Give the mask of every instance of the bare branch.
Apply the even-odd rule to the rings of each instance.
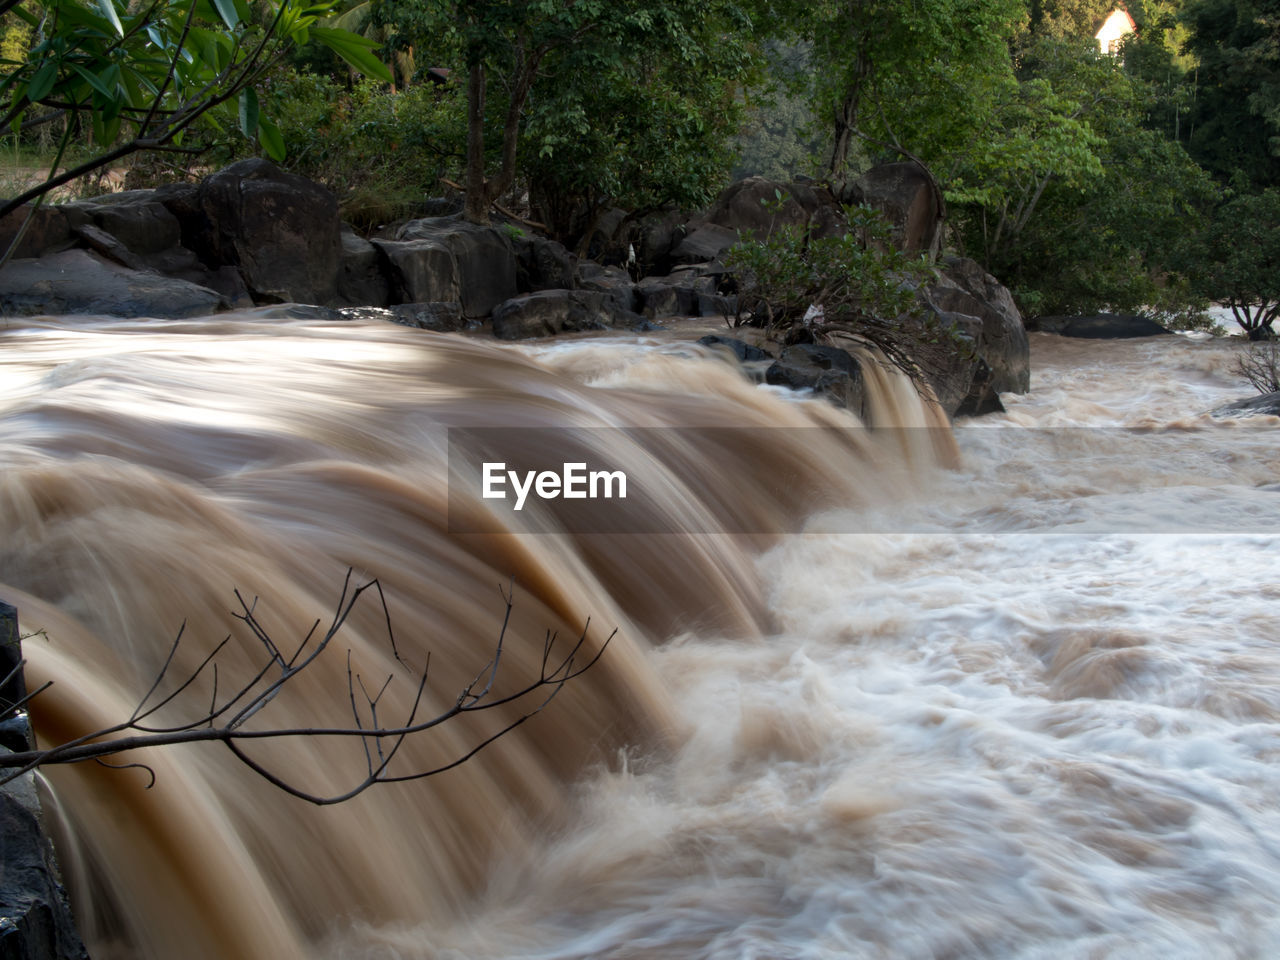
[[[376,578],[353,588],[349,570],[333,618],[322,636],[313,643],[319,624],[316,620],[288,661],[256,616],[257,597],[249,602],[236,590],[240,610],[234,613],[261,645],[266,659],[246,682],[219,706],[219,670],[215,659],[231,639],[227,636],[170,692],[148,707],[172,670],[187,624],[180,628],[157,675],[128,720],[52,747],[0,756],[1,784],[43,765],[92,761],[118,769],[146,769],[154,785],[155,771],[143,762],[108,763],[103,759],[127,751],[183,743],[219,741],[245,766],[284,792],[317,805],[331,805],[352,798],[377,783],[403,782],[425,778],[453,769],[546,708],[564,686],[597,663],[616,634],[615,630],[587,657],[590,620],[563,656],[556,651],[557,634],[547,631],[539,674],[505,696],[494,695],[514,603],[514,585],[498,586],[505,608],[493,656],[443,712],[431,717],[421,717],[430,668],[429,652],[422,673],[414,678],[413,700],[399,725],[386,725],[378,715],[382,701],[396,678],[394,672],[372,693],[353,664],[351,650],[347,650],[347,697],[353,726],[245,729],[244,724],[277,697],[292,680],[318,660],[339,633],[366,592],[373,591],[381,605],[391,651],[397,663],[414,676],[395,643],[385,594]],[[317,795],[292,782],[246,751],[249,741],[318,738],[359,739],[365,755],[366,771],[346,789],[331,795]],[[539,696],[530,706],[518,706],[513,717],[447,762],[425,769],[391,770],[392,763],[407,740],[465,714],[520,704],[533,693]],[[142,721],[173,703],[211,666],[213,689],[207,710],[191,720],[168,727],[149,727]],[[8,709],[15,710],[52,685],[46,684]],[[364,699],[363,709],[356,694],[357,687]]]

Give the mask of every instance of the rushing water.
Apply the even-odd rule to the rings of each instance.
[[[846,414],[749,384],[731,365],[689,346],[611,340],[511,349],[385,326],[306,323],[252,315],[188,323],[19,326],[5,332],[0,364],[0,582],[24,621],[30,680],[56,679],[32,708],[43,739],[72,735],[127,717],[187,621],[172,676],[188,671],[229,631],[222,690],[262,656],[228,613],[239,587],[276,638],[295,643],[314,619],[329,618],[347,567],[383,582],[399,647],[412,664],[432,653],[430,709],[445,709],[491,655],[503,612],[499,585],[516,583],[501,682],[514,687],[535,668],[547,628],[575,637],[590,616],[589,648],[619,628],[602,660],[535,718],[457,769],[426,781],[376,787],[347,804],[321,809],[280,794],[213,743],[138,754],[157,775],[87,765],[50,771],[65,836],[61,847],[96,958],[1270,957],[1280,952],[1280,590],[1273,533],[1280,525],[1275,418],[1223,424],[1200,414],[1244,393],[1230,372],[1231,345],[1175,339],[1100,344],[1033,336],[1033,392],[1006,400],[1010,412],[957,427],[958,453],[930,430],[861,432]],[[608,435],[606,456],[623,463],[659,462],[650,534],[557,534],[555,511],[506,520],[512,533],[450,534],[451,511],[489,508],[449,498],[445,427],[562,428],[567,438]],[[284,726],[341,722],[349,706],[346,649],[363,678],[394,671],[379,611],[358,609],[316,677],[302,677],[250,722]],[[358,746],[304,738],[254,753],[310,791],[341,791],[366,763]],[[502,724],[492,714],[444,726],[404,748],[406,769],[447,761]],[[905,385],[880,376],[872,416],[881,428],[935,424]],[[742,428],[757,441],[708,449],[677,441],[687,426]],[[414,689],[395,682],[379,710],[401,716]],[[728,516],[752,535],[679,534],[718,528]]]

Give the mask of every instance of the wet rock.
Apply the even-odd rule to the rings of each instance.
[[[1219,419],[1242,418],[1263,415],[1280,416],[1280,392],[1274,392],[1226,404],[1213,410],[1210,415]]]
[[[1030,388],[1030,358],[1029,345],[1023,321],[1010,292],[973,260],[959,257],[947,257],[942,260],[939,276],[925,291],[925,300],[941,313],[976,317],[980,326],[971,332],[978,357],[990,367],[991,388],[1000,392],[1026,393]]]
[[[353,306],[386,306],[390,301],[390,285],[384,265],[386,260],[375,245],[357,235],[345,225],[340,237],[341,247],[341,267],[337,285],[337,295],[339,302]]]
[[[426,303],[406,303],[393,305],[389,309],[392,321],[408,326],[440,332],[455,332],[467,329],[469,322],[463,313],[461,304],[454,302],[428,302]]]
[[[739,339],[716,335],[708,335],[697,340],[699,344],[717,349],[726,349],[734,355],[740,363],[771,360],[772,356],[763,349],[749,344]]]
[[[864,411],[864,387],[861,369],[857,360],[845,350],[822,344],[799,344],[787,347],[765,373],[765,383],[783,386],[796,390],[810,389],[839,406],[847,408],[862,417]]]
[[[676,244],[670,255],[673,262],[677,264],[694,264],[713,260],[719,257],[738,240],[737,230],[715,224],[707,223],[694,228]]]
[[[844,217],[831,197],[820,194],[810,185],[805,183],[775,181],[761,177],[750,177],[732,184],[721,192],[704,218],[707,223],[726,228],[738,235],[748,231],[755,239],[764,239],[783,227],[797,227],[816,237],[839,235],[844,230]]]
[[[1170,331],[1154,321],[1137,315],[1121,315],[1102,313],[1089,316],[1050,316],[1037,318],[1030,326],[1037,331],[1071,337],[1094,339],[1121,339],[1165,335],[1170,335]]]
[[[14,253],[15,258],[29,259],[68,248],[75,243],[71,234],[72,220],[63,208],[42,204],[35,212]],[[7,251],[23,225],[31,209],[31,204],[27,204],[0,219],[0,254]]]
[[[941,246],[942,212],[939,196],[929,178],[918,164],[908,161],[877,165],[844,188],[840,195],[841,202],[867,205],[883,213],[893,227],[894,241],[902,251],[921,251],[935,256]]]
[[[374,239],[372,243],[388,261],[391,284],[390,299],[394,302],[460,302],[461,294],[456,260],[448,248],[435,240],[394,241]]]
[[[492,315],[494,335],[500,339],[511,340],[550,336],[563,332],[625,328],[635,328],[644,318],[619,309],[605,293],[583,290],[551,290],[533,292],[510,299],[494,309]]]
[[[216,291],[187,281],[129,269],[85,250],[74,249],[37,259],[12,261],[0,271],[0,312],[10,315],[68,314],[101,314],[122,317],[182,318],[209,315],[225,306],[225,299]]]
[[[281,171],[264,158],[239,161],[205,179],[198,187],[198,208],[207,224],[207,235],[198,238],[195,250],[209,267],[237,266],[256,303],[284,302],[329,303],[335,299],[342,255],[337,200],[327,189],[307,179]],[[189,231],[185,225],[181,231],[186,239]]]
[[[636,312],[637,307],[635,289],[635,285],[626,271],[617,266],[605,266],[589,261],[581,261],[577,267],[577,281],[575,285],[581,289],[605,293],[619,309],[629,313]]]
[[[87,953],[76,931],[65,889],[61,885],[56,855],[42,825],[41,810],[33,774],[27,774],[0,787],[0,957],[9,960],[85,960]],[[29,749],[31,740],[24,713],[16,716],[8,708],[25,694],[21,670],[9,677],[11,669],[21,661],[17,615],[13,607],[0,602],[0,678],[8,678],[0,687],[0,714],[7,734],[2,752]]]
[[[461,303],[464,315],[474,318],[486,317],[498,305],[515,296],[518,292],[516,258],[510,237],[502,228],[472,224],[457,217],[416,219],[407,223],[397,232],[397,240],[421,245],[414,249],[445,251],[448,261],[432,255],[433,271],[444,271],[450,262],[456,294],[447,296],[436,290],[430,295],[415,295],[403,299],[417,301],[434,301],[455,300]]]
[[[576,284],[577,258],[558,242],[538,236],[522,236],[514,241],[517,271],[517,288],[521,293],[552,289],[572,289]]]

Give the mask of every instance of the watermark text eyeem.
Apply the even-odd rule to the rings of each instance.
[[[483,462],[482,471],[482,497],[486,499],[508,499],[507,484],[515,494],[514,510],[521,511],[531,491],[540,499],[627,499],[627,476],[621,471],[588,471],[586,462],[567,462],[562,464],[560,473],[550,470],[521,472],[506,469],[507,463],[499,462]]]

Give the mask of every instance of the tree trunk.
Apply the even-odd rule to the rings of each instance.
[[[466,220],[478,224],[488,224],[489,197],[486,190],[484,144],[485,89],[486,83],[484,65],[478,62],[469,67],[467,92],[468,112],[467,152],[466,167],[464,216]]]

